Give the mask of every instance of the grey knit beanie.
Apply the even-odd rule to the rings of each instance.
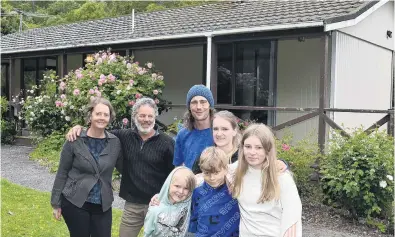
[[[210,107],[214,107],[214,99],[212,93],[206,86],[202,85],[195,85],[191,87],[187,94],[186,103],[188,109],[190,107],[190,103],[193,97],[197,96],[201,96],[205,98],[206,98],[210,105]]]

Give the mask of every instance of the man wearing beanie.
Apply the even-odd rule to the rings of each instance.
[[[176,141],[173,164],[176,166],[184,165],[191,169],[196,159],[200,156],[202,151],[207,147],[212,146],[214,143],[212,134],[211,123],[214,112],[214,100],[211,92],[205,85],[195,85],[188,91],[186,100],[187,110],[184,117],[184,128],[180,130],[177,136]]]

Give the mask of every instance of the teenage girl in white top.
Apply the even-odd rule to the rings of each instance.
[[[230,172],[228,177],[233,184],[232,191],[233,197],[238,199],[241,217],[240,226],[240,237],[258,236],[273,237],[302,237],[302,225],[301,220],[302,206],[295,183],[289,170],[280,174],[276,165],[276,151],[274,135],[268,127],[262,124],[252,124],[244,132],[241,142],[238,162],[230,165]]]

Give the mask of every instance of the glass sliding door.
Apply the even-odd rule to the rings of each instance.
[[[275,41],[265,40],[260,41],[255,41],[241,42],[226,44],[218,44],[218,75],[217,104],[231,104],[237,106],[275,106],[274,96],[275,84],[275,63],[276,59],[275,54],[276,45]],[[274,120],[274,113],[266,111],[239,110],[232,111],[239,117],[243,119],[247,119],[256,120],[268,124],[273,124]]]

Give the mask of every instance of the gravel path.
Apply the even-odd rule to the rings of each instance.
[[[42,191],[50,192],[56,175],[49,172],[46,168],[41,166],[37,163],[28,159],[28,155],[33,149],[29,147],[17,146],[1,145],[1,177],[5,178],[14,183]],[[303,228],[303,237],[350,237],[373,236],[390,236],[388,235],[383,235],[369,231],[361,230],[354,232],[358,227],[351,227],[354,231],[347,231],[342,228],[338,230],[338,226],[331,226],[328,222],[324,225],[322,224],[304,223]],[[113,207],[122,209],[124,205],[124,201],[115,193],[115,200],[113,204]]]
[[[55,173],[50,173],[48,169],[39,165],[36,161],[29,160],[28,155],[33,149],[30,147],[21,146],[17,146],[1,145],[1,177],[6,179],[13,183],[14,183],[41,191],[50,192],[52,188],[55,177]],[[114,198],[113,207],[116,208],[123,209],[124,203],[123,199],[119,198],[118,194],[114,192]]]

